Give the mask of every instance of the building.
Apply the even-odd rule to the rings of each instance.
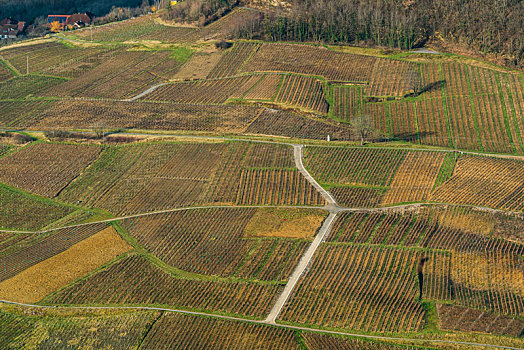
[[[25,27],[25,22],[15,20],[11,18],[4,18],[4,19],[0,21],[0,38],[5,39],[14,39],[21,33],[22,33]]]
[[[92,23],[94,19],[94,15],[91,13],[86,12],[86,13],[67,15],[48,15],[47,24],[50,28],[52,23],[57,21],[60,25],[61,29],[67,28],[71,29],[75,28],[79,28]]]

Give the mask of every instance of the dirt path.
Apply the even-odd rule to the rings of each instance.
[[[286,285],[283,291],[276,302],[273,306],[268,316],[265,320],[266,323],[274,324],[280,314],[283,307],[289,298],[300,278],[304,273],[304,272],[309,265],[315,253],[320,245],[331,230],[332,225],[336,217],[336,213],[331,212],[325,220],[315,238],[304,254],[295,268]]]
[[[137,100],[144,96],[149,94],[154,91],[158,88],[163,86],[167,84],[168,83],[161,83],[151,87],[139,94],[129,99],[124,100],[124,101],[129,102]]]
[[[293,146],[294,150],[294,158],[296,166],[299,170],[313,187],[319,191],[328,204],[328,206],[334,207],[334,208],[338,207],[336,201],[328,191],[321,187],[318,183],[310,174],[305,168],[302,161],[302,150],[303,146],[294,144]]]

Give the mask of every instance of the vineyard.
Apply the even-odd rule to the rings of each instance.
[[[423,294],[429,298],[440,300],[452,300],[461,305],[512,315],[521,315],[524,295],[521,279],[523,245],[503,240],[490,238],[491,233],[514,224],[510,220],[498,218],[492,214],[481,214],[483,212],[424,208],[418,212],[387,211],[374,213],[359,212],[342,214],[335,224],[328,240],[332,242],[346,242],[377,245],[398,245],[419,247],[425,249],[449,250],[449,254],[430,250],[423,253],[428,259],[423,271],[427,280],[424,286]]]
[[[55,87],[65,81],[65,79],[56,77],[36,75],[24,75],[0,82],[0,100],[9,99],[22,99],[30,96],[39,94]]]
[[[306,346],[311,350],[335,349],[352,350],[376,350],[380,349],[389,350],[411,350],[426,349],[428,348],[399,346],[388,343],[374,342],[369,340],[351,339],[339,337],[334,337],[326,335],[314,333],[304,333],[304,338]]]
[[[344,85],[342,86],[333,86],[332,90],[333,102],[333,115],[338,119],[348,122],[362,110],[364,105],[364,91],[362,87],[358,86],[352,86]]]
[[[469,332],[471,331],[496,334],[519,337],[524,327],[524,321],[513,317],[502,316],[480,310],[454,306],[445,304],[437,304],[439,317],[440,328],[450,330]]]
[[[150,144],[114,147],[105,150],[97,161],[84,174],[61,193],[59,198],[73,202],[81,201],[87,205],[103,208],[111,212],[122,214],[159,210],[181,206],[188,206],[197,203],[207,186],[214,168],[219,164],[221,155],[225,148],[223,144],[190,144]]]
[[[222,320],[218,320],[210,318],[175,314],[164,314],[160,320],[155,324],[143,343],[145,348],[170,348],[203,349],[207,348],[228,349],[252,349],[256,348],[273,349],[299,349],[294,331],[274,327]]]
[[[369,80],[369,87],[367,90],[367,95],[374,96],[403,96],[408,93],[412,92],[413,88],[410,84],[410,73],[419,69],[418,65],[410,62],[389,59],[379,58],[376,62]]]
[[[327,244],[320,247],[307,275],[297,284],[296,291],[283,311],[281,320],[337,328],[360,330],[370,332],[416,332],[422,328],[424,312],[421,305],[415,301],[417,290],[416,278],[413,273],[419,253],[411,250],[358,246],[334,245]]]
[[[101,52],[99,48],[74,48],[55,41],[47,41],[47,42],[4,50],[0,52],[0,56],[7,61],[19,72],[23,74],[46,73],[54,68],[64,64],[68,64],[73,61]],[[26,70],[29,65],[29,71]]]
[[[227,37],[232,30],[236,22],[252,17],[252,12],[246,9],[236,8],[229,14],[214,22],[202,28],[187,27],[176,25],[165,25],[157,18],[149,16],[143,16],[122,21],[95,27],[92,30],[88,28],[74,32],[71,36],[91,40],[91,34],[94,41],[103,42],[125,42],[156,41],[166,43],[178,44],[193,43],[202,40],[218,39]]]
[[[231,98],[240,98],[261,79],[261,76],[255,75],[251,76],[246,76],[235,78],[230,78],[214,80],[192,81],[193,82],[168,84],[158,88],[153,92],[141,98],[142,100],[155,101],[170,101],[179,103],[196,104],[219,104],[224,103]]]
[[[398,168],[391,182],[389,191],[386,193],[383,204],[388,204],[408,202],[421,201],[427,200],[431,193],[440,170],[446,153],[440,152],[408,152]]]
[[[276,284],[263,284],[243,282],[234,282],[178,278],[151,264],[146,258],[137,255],[133,255],[119,261],[105,269],[45,299],[45,303],[56,304],[139,304],[168,305],[178,308],[188,308],[256,317],[263,317],[269,310],[281,287]]]
[[[123,220],[123,225],[142,246],[171,266],[191,272],[202,274],[237,277],[270,281],[275,280],[286,280],[297,260],[302,254],[307,244],[303,241],[294,242],[283,239],[249,239],[245,237],[245,229],[255,213],[255,209],[241,209],[225,208],[223,209],[204,209],[180,211],[133,219]]]
[[[212,79],[228,77],[236,75],[239,73],[240,69],[243,65],[250,57],[257,48],[258,50],[259,44],[250,43],[244,42],[240,42],[235,44],[231,49],[224,54],[218,63],[209,74],[207,77],[208,79]]]
[[[408,347],[385,343],[302,331],[290,330],[272,326],[229,320],[183,314],[141,311],[81,311],[69,311],[65,313],[58,310],[44,310],[33,308],[11,308],[3,307],[0,311],[0,345],[4,348],[25,348],[32,345],[42,347],[63,348],[64,343],[71,347],[77,344],[88,344],[96,348],[105,347],[119,349],[136,347],[140,344],[146,348],[180,348],[203,349],[207,348],[230,349],[262,348],[267,349],[300,349],[305,343],[310,350],[333,348],[349,350],[363,349],[368,350],[382,349],[393,350],[427,349],[419,347]],[[46,337],[42,339],[41,332],[45,332]]]
[[[94,224],[52,231],[48,234],[30,235],[22,240],[10,245],[0,252],[2,259],[0,273],[0,281],[4,281],[16,275],[26,269],[67,250],[74,245],[92,236],[107,227],[107,224]]]
[[[4,65],[2,61],[0,61],[0,82],[7,80],[13,77],[13,75],[9,69]]]
[[[37,302],[50,293],[80,278],[132,248],[122,239],[112,227],[109,227],[79,242],[62,252],[26,269],[20,273],[0,283],[0,295],[3,300],[9,300],[26,303],[33,303]]]
[[[32,118],[25,118],[11,125],[31,129],[65,129],[69,128],[92,129],[94,125],[104,125],[108,128],[117,129],[137,129],[197,131],[208,131],[242,133],[249,123],[261,112],[261,108],[245,106],[202,105],[179,104],[144,102],[73,100],[63,100],[51,103],[47,107]]]
[[[381,86],[371,80],[370,87],[360,91],[358,86],[333,86],[334,108],[334,118],[350,122],[360,114],[372,116],[374,127],[392,139],[403,140],[420,144],[481,151],[522,154],[524,127],[522,116],[524,112],[524,88],[521,81],[517,75],[498,72],[457,63],[422,64],[418,67],[408,67],[408,63],[397,63],[396,73],[390,73],[387,79],[380,69],[390,69],[383,59],[374,68],[378,80],[384,84],[395,83],[398,87]],[[392,96],[398,96],[401,91],[408,92],[407,81],[395,81],[395,75],[404,75],[404,80],[411,75],[420,75],[422,86],[417,98],[394,100]],[[375,102],[368,96],[389,95],[393,101]]]
[[[403,161],[406,156],[407,152],[402,150],[367,149],[349,148],[310,147],[304,148],[304,165],[311,172],[312,176],[323,183],[355,185],[360,184],[364,184],[372,186],[389,186],[394,178],[397,168]]]
[[[5,229],[32,230],[36,230],[73,212],[75,209],[52,202],[48,200],[25,193],[5,185],[0,185],[0,201],[2,205],[0,208],[0,228]]]
[[[55,196],[87,167],[91,162],[95,161],[98,157],[101,150],[99,147],[87,147],[76,145],[41,143],[36,144],[26,147],[0,160],[0,180],[13,186],[51,198]]]
[[[194,143],[178,144],[162,143],[105,148],[98,161],[86,170],[83,175],[60,193],[60,199],[74,203],[80,201],[85,205],[102,208],[116,214],[127,214],[168,209],[208,203],[231,204],[286,205],[323,205],[324,201],[320,195],[294,167],[290,147],[241,143]]]
[[[172,43],[182,43],[190,41],[192,36],[196,32],[195,28],[163,26],[156,21],[146,16],[142,16],[124,21],[95,27],[91,29],[87,29],[75,31],[74,35],[87,40],[91,40],[91,34],[94,41],[107,42],[119,42],[143,40],[157,40]]]
[[[329,106],[325,99],[322,82],[313,78],[306,77],[295,75],[284,75],[280,89],[274,101],[288,105],[293,105],[298,106],[304,109],[321,113],[327,113]]]
[[[515,238],[515,232],[521,229],[520,219],[514,220],[507,217],[479,210],[448,207],[428,206],[423,206],[416,209],[407,210],[401,209],[386,209],[374,212],[363,210],[342,213],[334,225],[327,241],[336,242],[367,243],[382,245],[396,245],[413,246],[425,248],[457,250],[463,252],[482,252],[488,249],[503,252],[520,254],[524,248],[521,243],[512,242]]]
[[[294,113],[272,109],[264,109],[261,113],[247,128],[244,132],[245,134],[264,135],[279,135],[288,137],[308,139],[326,140],[329,136],[331,140],[349,140],[349,131],[345,127],[331,124],[315,118],[306,117],[302,117]]]
[[[321,76],[328,80],[335,81],[343,81],[364,82],[370,80],[370,67],[373,67],[377,59],[371,56],[363,56],[344,53],[320,47],[307,45],[279,44],[275,44],[263,43],[253,56],[246,64],[243,69],[246,72],[285,72]]]
[[[361,186],[351,186],[335,186],[330,189],[330,192],[340,205],[351,207],[365,208],[378,207],[383,201],[385,191],[386,193],[386,188],[381,187]]]
[[[151,312],[118,313],[112,314],[92,312],[76,312],[64,315],[59,312],[53,313],[32,308],[28,309],[0,310],[0,347],[5,348],[26,348],[30,347],[45,348],[64,348],[64,344],[71,347],[77,344],[88,344],[94,348],[131,348],[137,346],[142,333],[151,322],[158,316]],[[45,337],[41,338],[41,332],[45,332]]]
[[[18,122],[27,123],[26,118],[29,119],[33,115],[39,113],[39,111],[49,105],[50,101],[40,100],[14,101],[0,101],[0,127],[6,127],[14,123]]]
[[[524,208],[524,163],[520,161],[498,159],[496,160],[491,158],[478,156],[464,156],[458,159],[455,169],[451,178],[438,188],[435,191],[431,197],[432,200],[440,202],[464,204],[471,204],[517,211],[522,211]]]
[[[161,77],[169,75],[180,66],[181,63],[170,57],[172,52],[167,50],[163,51],[130,51],[120,50],[101,62],[99,65],[82,75],[45,91],[44,95],[49,96],[74,97],[109,98],[123,99],[132,97],[151,86],[160,81]]]
[[[244,96],[245,99],[250,100],[272,100],[275,98],[277,91],[282,79],[282,76],[277,74],[266,74],[260,81],[249,90],[248,90]]]
[[[295,22],[293,8],[266,9],[266,4],[215,2],[178,3],[135,18],[56,33],[49,37],[3,45],[0,50],[0,302],[0,349],[41,348],[350,349],[464,349],[494,346],[524,348],[524,80],[521,72],[431,46],[419,51],[326,44],[332,39],[317,37],[315,42],[284,42],[286,37],[317,30],[326,23]]]

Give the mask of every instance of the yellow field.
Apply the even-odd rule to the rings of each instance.
[[[392,181],[389,191],[386,193],[383,204],[389,204],[409,202],[420,201],[427,199],[430,195],[434,184],[438,175],[441,166],[444,160],[445,154],[436,152],[409,152],[401,164]]]
[[[495,223],[491,217],[472,212],[465,213],[448,210],[441,210],[436,217],[440,226],[463,230],[472,233],[479,233],[488,236],[493,230],[495,226]]]
[[[125,242],[111,226],[98,233],[74,245],[65,251],[27,269],[15,276],[0,283],[0,299],[26,303],[35,303],[50,293],[85,275],[100,266],[125,252],[133,248]]]
[[[249,237],[272,237],[299,238],[308,239],[313,238],[325,217],[325,215],[322,211],[314,210],[292,209],[282,209],[264,208],[257,211],[246,227],[245,235]]]

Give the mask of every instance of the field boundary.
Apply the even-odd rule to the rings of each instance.
[[[212,317],[222,319],[241,322],[245,322],[255,324],[267,325],[268,323],[264,321],[250,319],[223,315],[201,312],[167,308],[140,306],[52,306],[29,304],[20,303],[3,300],[0,300],[0,303],[24,307],[30,307],[48,309],[75,309],[94,310],[98,309],[103,310],[120,310],[124,309],[131,310],[146,310],[170,312],[196,316]],[[305,327],[283,324],[272,324],[273,326],[287,329],[346,336],[358,338],[391,341],[406,341],[422,343],[436,343],[484,347],[500,349],[523,350],[519,348],[508,346],[480,343],[435,339],[407,338],[382,336],[368,335],[355,333],[327,330]]]

